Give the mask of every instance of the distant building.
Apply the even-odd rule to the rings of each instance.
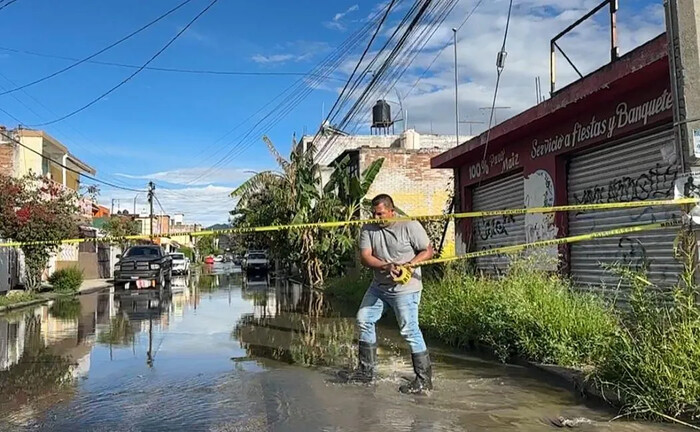
[[[55,182],[75,191],[80,191],[80,173],[95,175],[96,170],[70,153],[67,147],[44,131],[25,129],[17,129],[9,131],[4,127],[0,126],[0,172],[19,177],[31,172],[46,176]],[[16,144],[11,138],[19,141],[22,145]]]
[[[441,214],[449,209],[449,201],[453,185],[453,173],[452,169],[438,170],[431,169],[430,162],[432,158],[458,145],[454,135],[420,134],[411,128],[398,135],[349,135],[327,128],[317,141],[316,162],[320,165],[323,186],[328,182],[337,162],[348,156],[351,162],[347,169],[350,176],[359,176],[375,160],[383,158],[384,162],[381,170],[365,198],[370,199],[377,194],[384,193],[391,195],[397,207],[410,216]],[[443,253],[448,256],[454,253],[454,229],[451,223],[445,238]],[[313,142],[314,136],[303,136],[300,143],[305,149]],[[471,137],[459,136],[462,143]]]
[[[175,214],[171,220],[170,231],[171,239],[181,245],[192,249],[196,243],[193,237],[188,233],[202,231],[202,225],[194,223],[190,224],[184,224],[184,214],[181,213]]]
[[[16,177],[21,177],[31,173],[47,177],[50,181],[70,191],[81,192],[81,174],[95,176],[95,169],[72,154],[66,146],[44,131],[18,128],[11,131],[0,125],[0,174]],[[79,246],[75,244],[63,244],[57,253],[51,256],[47,267],[43,274],[44,279],[48,278],[55,270],[72,266],[77,266],[83,270],[87,268],[94,268],[97,275],[97,250],[86,250],[90,243],[84,243]],[[16,253],[9,250],[0,250],[0,292],[11,288],[18,283],[22,283],[24,275],[24,258],[20,251]],[[79,223],[81,227],[81,235],[89,235],[92,217],[105,211],[88,197],[84,196],[79,199]],[[86,278],[95,277],[88,271]]]

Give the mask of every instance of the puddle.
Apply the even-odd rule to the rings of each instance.
[[[232,266],[214,266],[189,278],[175,278],[170,292],[102,292],[52,304],[29,308],[0,316],[0,430],[98,430],[121,431],[143,430],[270,431],[533,431],[556,430],[569,424],[582,431],[647,431],[680,430],[668,425],[607,420],[616,414],[606,408],[586,405],[567,391],[548,384],[528,370],[464,356],[434,355],[436,391],[429,397],[404,396],[396,392],[404,374],[410,373],[409,357],[391,320],[381,329],[380,372],[383,377],[375,386],[335,384],[334,375],[339,369],[356,363],[353,319],[329,316],[323,300],[294,284],[261,275],[247,279]]]

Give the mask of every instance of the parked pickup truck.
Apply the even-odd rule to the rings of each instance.
[[[136,288],[154,287],[165,288],[172,278],[172,257],[167,254],[160,246],[154,245],[137,245],[127,249],[123,255],[117,255],[119,261],[115,264],[114,271],[114,280],[115,288],[120,289],[126,288],[127,284]]]
[[[246,272],[255,272],[257,271],[264,272],[268,271],[269,267],[269,262],[266,253],[262,252],[249,252],[243,262],[243,265]]]

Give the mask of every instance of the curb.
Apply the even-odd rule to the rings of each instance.
[[[39,294],[39,298],[33,300],[0,307],[0,315],[10,311],[44,303],[58,298],[78,296],[89,294],[107,289],[112,287],[112,285],[107,283],[105,284],[79,291],[75,293],[68,294],[50,293]]]

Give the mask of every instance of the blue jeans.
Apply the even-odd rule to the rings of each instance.
[[[422,333],[419,327],[418,310],[421,296],[421,292],[388,295],[380,290],[376,290],[370,287],[366,292],[357,315],[357,321],[360,333],[359,340],[368,343],[376,343],[375,323],[382,317],[385,305],[392,308],[397,319],[401,334],[410,346],[411,353],[419,353],[427,350]]]

